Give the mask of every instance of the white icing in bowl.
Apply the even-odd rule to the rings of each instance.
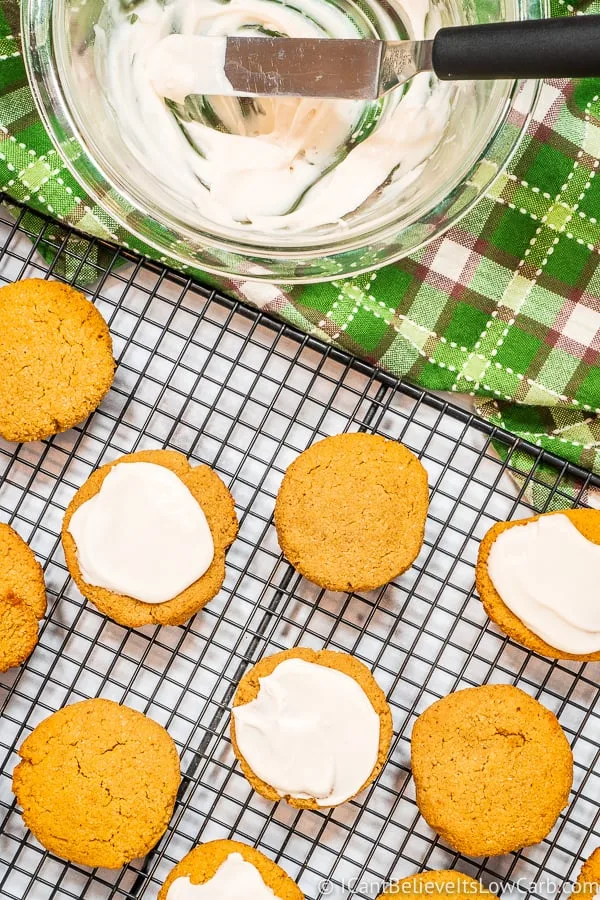
[[[404,94],[397,90],[383,102],[289,98],[243,98],[197,94],[207,71],[211,91],[228,91],[228,83],[223,71],[225,45],[214,37],[262,32],[298,37],[361,38],[361,28],[345,12],[326,0],[296,0],[295,7],[268,0],[146,0],[136,5],[133,17],[114,0],[111,9],[112,27],[97,27],[95,64],[124,141],[144,169],[161,181],[154,200],[164,206],[166,194],[176,201],[192,223],[207,218],[217,223],[267,233],[281,230],[303,232],[342,221],[377,191],[389,191],[398,197],[413,185],[425,163],[447,135],[451,106],[458,92],[470,91],[470,86],[442,83],[425,73],[410,81]],[[405,22],[414,37],[424,37],[428,6],[421,0],[409,0],[405,7]]]
[[[366,185],[350,175],[337,184],[323,171],[305,195],[305,210],[268,208],[263,197],[252,212],[255,221],[237,221],[238,205],[256,197],[255,188],[235,196],[233,205],[197,203],[199,192],[186,190],[189,169],[170,166],[164,153],[155,151],[156,133],[150,133],[151,164],[143,164],[132,150],[107,95],[107,80],[98,61],[103,56],[99,25],[108,41],[124,14],[134,20],[144,0],[74,0],[21,0],[24,33],[31,36],[22,46],[34,98],[46,126],[67,167],[104,212],[88,209],[85,220],[110,236],[120,225],[156,251],[160,258],[197,270],[258,281],[289,283],[330,280],[376,267],[414,251],[452,225],[489,187],[507,161],[525,129],[540,87],[535,83],[487,82],[459,86],[451,99],[449,121],[442,140],[422,163],[414,165],[408,157],[386,176],[384,154],[375,142],[378,129],[387,154],[399,134],[386,135],[384,130],[403,96],[395,93],[359,118],[332,169],[333,175],[350,156],[346,151],[372,147],[380,169],[367,167],[376,187],[364,201]],[[367,36],[394,39],[422,21],[428,38],[442,25],[545,16],[545,0],[489,0],[475,5],[443,0],[412,0],[384,0],[292,0],[299,20],[306,19],[307,2]],[[327,224],[309,225],[332,215],[325,189],[355,208]],[[126,69],[118,84],[129,92],[131,79]],[[411,92],[418,101],[418,83],[412,85],[405,99],[407,107]],[[247,104],[248,119],[264,119]],[[269,204],[275,204],[277,191],[264,192]],[[406,130],[399,135],[410,142],[417,136]],[[358,152],[351,163],[364,171]],[[426,118],[418,126],[428,133]],[[77,203],[84,196],[74,188]],[[327,32],[327,23],[316,25]]]

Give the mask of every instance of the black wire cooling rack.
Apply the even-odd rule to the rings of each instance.
[[[487,619],[474,592],[474,563],[480,538],[496,520],[527,515],[529,490],[537,487],[548,508],[585,503],[591,479],[586,474],[530,447],[536,465],[516,482],[525,445],[433,395],[396,381],[259,313],[130,254],[69,233],[31,212],[0,210],[0,281],[70,272],[70,281],[94,277],[89,293],[110,324],[118,366],[114,386],[98,411],[83,425],[46,442],[21,445],[0,443],[0,518],[15,526],[44,564],[50,607],[35,651],[25,666],[0,677],[0,897],[4,900],[60,898],[155,898],[170,868],[199,841],[230,837],[256,845],[298,881],[308,900],[378,895],[382,883],[424,869],[455,867],[481,878],[500,893],[551,897],[577,874],[582,860],[600,843],[600,667],[545,660],[506,640]],[[96,466],[135,449],[167,446],[214,467],[232,490],[242,526],[228,557],[226,582],[219,596],[184,627],[127,630],[106,619],[80,597],[66,570],[59,540],[62,516],[71,497]],[[514,682],[556,712],[574,748],[576,773],[571,803],[547,841],[514,855],[482,861],[459,857],[438,839],[417,813],[409,765],[409,737],[414,720],[432,701],[457,688],[487,682]],[[164,839],[146,859],[115,872],[72,866],[44,851],[24,827],[10,788],[17,748],[38,722],[65,704],[99,695],[139,708],[165,726],[178,744],[184,778],[173,818]],[[272,805],[251,790],[233,757],[228,732],[229,705],[239,677],[261,656],[296,645],[334,648],[354,654],[371,668],[392,705],[395,735],[389,761],[378,781],[357,799],[331,811],[297,811],[283,803]],[[414,567],[383,590],[357,595],[325,593],[293,572],[280,554],[272,522],[273,501],[284,470],[296,455],[318,438],[347,430],[366,430],[399,439],[418,453],[429,473],[431,504],[424,547]]]

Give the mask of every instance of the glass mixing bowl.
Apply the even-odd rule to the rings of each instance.
[[[222,276],[286,283],[330,280],[371,269],[404,257],[443,233],[482,196],[509,160],[525,130],[539,91],[538,82],[478,82],[454,95],[445,139],[427,159],[410,189],[400,196],[392,190],[377,190],[358,209],[339,222],[296,233],[263,233],[240,226],[230,227],[188,216],[188,210],[172,198],[156,203],[157,189],[153,173],[143,168],[124,142],[92,58],[96,24],[106,16],[105,0],[21,0],[25,60],[36,104],[53,142],[77,181],[112,218],[166,258]],[[432,0],[437,22],[443,25],[544,17],[546,0]],[[342,10],[365,36],[407,37],[400,0],[321,0]],[[402,94],[390,93],[380,104],[375,113],[383,119]],[[134,14],[136,0],[120,0]],[[284,5],[294,8],[295,0],[290,0]]]

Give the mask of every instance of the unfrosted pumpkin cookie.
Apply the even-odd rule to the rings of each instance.
[[[38,625],[46,610],[46,592],[42,568],[29,547],[17,533],[9,525],[0,523],[0,673],[20,664],[31,654],[38,640]]]
[[[0,288],[0,435],[10,441],[35,441],[65,430],[82,421],[95,410],[111,386],[115,366],[109,329],[100,312],[82,293],[63,283],[29,278]]]
[[[468,900],[468,898],[481,897],[485,900],[493,900],[496,896],[485,888],[481,882],[455,870],[441,870],[426,872],[407,877],[392,884],[381,894],[378,900],[385,900],[390,896],[406,898],[406,900],[421,900],[428,896],[452,898],[450,900]]]
[[[576,883],[577,890],[572,893],[575,897],[579,896],[592,898],[600,895],[600,848],[597,848],[591,855],[583,865]]]
[[[169,450],[149,450],[124,456],[98,469],[77,492],[67,509],[62,528],[62,541],[68,568],[82,594],[102,612],[123,626],[136,627],[147,624],[178,625],[188,620],[219,592],[224,580],[226,550],[236,537],[238,525],[232,496],[217,474],[206,465],[192,467],[183,454]]]
[[[415,455],[400,443],[372,434],[354,433],[329,437],[315,444],[301,454],[287,469],[276,500],[275,523],[281,549],[290,562],[301,574],[321,587],[336,591],[366,591],[382,586],[408,569],[421,549],[428,506],[427,473]]]
[[[240,762],[244,774],[254,789],[269,800],[277,801],[283,798],[293,807],[316,809],[336,806],[354,797],[375,780],[385,763],[393,734],[392,716],[384,694],[368,668],[353,656],[341,652],[295,648],[265,658],[255,665],[241,680],[233,700],[231,735],[233,749]]]
[[[205,894],[210,888],[214,897],[246,896],[262,900],[303,900],[304,896],[296,884],[281,867],[257,850],[245,844],[231,840],[216,840],[198,846],[185,856],[171,871],[159,893],[158,900],[186,900],[193,895],[193,886],[205,885]]]
[[[600,510],[580,509],[549,513],[522,520],[496,523],[481,541],[476,569],[476,585],[486,612],[505,634],[532,651],[551,658],[590,661],[600,660],[600,596],[597,573],[600,568]]]
[[[554,714],[523,691],[511,685],[487,685],[455,692],[436,702],[420,715],[413,728],[411,747],[412,769],[416,787],[416,801],[423,817],[453,848],[466,855],[475,856],[502,855],[539,842],[547,836],[567,803],[573,777],[573,758],[570,746]]]
[[[43,846],[60,857],[83,865],[118,868],[152,849],[166,830],[172,814],[180,781],[179,757],[173,740],[162,726],[137,711],[108,700],[90,699],[61,709],[40,723],[18,750],[22,760],[14,770],[13,790],[22,809],[24,822]]]

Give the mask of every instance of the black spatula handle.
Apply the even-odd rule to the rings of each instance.
[[[433,69],[441,80],[536,78],[568,78],[600,76],[600,15],[590,15],[541,20],[446,28],[441,29],[434,39],[432,55]]]

